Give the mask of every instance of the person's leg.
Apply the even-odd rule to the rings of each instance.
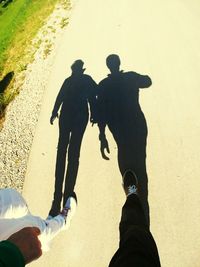
[[[122,212],[120,224],[120,241],[123,242],[123,238],[131,226],[138,226],[145,229],[149,229],[148,222],[147,224],[146,218],[144,214],[143,208],[140,202],[139,197],[135,194],[131,194],[133,195],[128,196],[124,205],[122,209]]]
[[[120,242],[123,242],[124,238],[130,227],[135,226],[143,228],[147,230],[149,229],[149,226],[145,216],[144,211],[139,198],[138,193],[138,184],[137,177],[130,171],[126,171],[128,172],[125,172],[123,184],[125,192],[127,196],[126,202],[125,203],[122,209],[122,212],[120,224]],[[136,189],[134,192],[130,191],[133,184]]]
[[[110,262],[109,267],[115,267],[119,266],[128,267],[132,266],[139,267],[143,266],[148,267],[160,267],[160,263],[159,256],[156,244],[153,237],[150,232],[139,197],[138,183],[136,175],[130,170],[127,170],[123,176],[123,185],[125,193],[127,197],[126,201],[122,209],[122,215],[120,225],[120,241],[119,248],[116,252],[112,258]]]
[[[140,192],[139,197],[141,204],[143,208],[148,225],[150,224],[149,214],[148,195],[148,178],[146,170],[146,147],[147,129],[145,120],[142,120],[136,123],[136,129],[132,126],[128,128],[129,132],[123,131],[128,127],[124,127],[118,135],[114,132],[115,133],[114,137],[117,144],[118,150],[118,164],[122,177],[125,171],[129,169],[134,170],[135,174],[139,177],[139,183],[138,187]]]
[[[69,147],[68,152],[68,162],[66,174],[65,183],[64,196],[63,200],[63,204],[66,202],[67,198],[73,194],[74,188],[76,181],[78,171],[79,163],[80,151],[82,139],[87,125],[87,119],[83,121],[78,123],[73,127],[70,139]]]
[[[73,217],[76,210],[77,200],[73,197],[69,197],[66,202],[63,209],[62,210],[59,215],[50,218],[46,220],[42,220],[41,226],[40,227],[41,231],[40,240],[42,244],[42,249],[45,251],[49,250],[49,247],[50,243],[54,237],[58,235],[60,232],[69,228],[72,217]]]
[[[123,144],[119,143],[118,148],[118,162],[121,174],[123,175],[126,169],[133,169],[137,177],[139,177],[138,185],[139,193],[138,197],[143,208],[148,225],[150,224],[149,214],[148,195],[148,178],[146,170],[146,158],[144,157],[139,157],[139,155],[137,147],[130,143],[131,144]]]
[[[61,201],[62,199],[63,183],[65,172],[66,160],[66,156],[67,150],[69,144],[70,128],[64,121],[60,121],[59,124],[59,137],[57,151],[56,165],[55,172],[55,180],[54,193],[54,197],[51,209],[48,215],[55,216],[60,212]]]

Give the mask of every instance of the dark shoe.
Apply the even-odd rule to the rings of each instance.
[[[138,180],[136,174],[131,170],[126,170],[123,176],[123,184],[122,184],[126,195],[127,197],[132,194],[137,194],[138,188]]]

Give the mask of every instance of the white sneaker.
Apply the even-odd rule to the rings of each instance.
[[[69,222],[73,216],[76,210],[77,203],[75,198],[73,197],[69,197],[67,200],[65,205],[60,214],[62,216],[65,218],[66,222]]]

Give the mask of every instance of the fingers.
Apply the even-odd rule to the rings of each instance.
[[[109,156],[108,158],[104,151],[105,148],[101,148],[101,154],[103,159],[108,160],[109,160]]]
[[[41,232],[39,228],[35,227],[32,227],[32,231],[35,232],[36,235],[40,235]]]
[[[27,264],[38,258],[42,255],[41,244],[40,240],[38,239],[38,235],[40,235],[40,230],[36,227],[26,227],[11,235],[8,239],[9,241],[13,243],[18,247],[22,254],[24,258],[26,264]]]
[[[32,246],[32,254],[29,260],[26,261],[29,262],[30,262],[37,259],[42,255],[42,251],[41,246],[42,246],[40,241],[41,240],[37,239],[36,238],[34,246]]]
[[[50,119],[50,124],[53,125],[54,120],[57,118],[59,118],[58,114],[54,115],[52,115]]]
[[[53,123],[55,119],[55,117],[51,117],[50,120],[51,125],[53,125]]]
[[[111,154],[110,153],[109,146],[107,146],[106,149],[107,153]]]
[[[110,153],[108,142],[106,138],[105,137],[101,139],[101,144],[100,148],[101,154],[103,159],[108,160],[109,160],[109,156],[108,158],[106,154],[105,155],[105,151],[106,149],[107,153]]]

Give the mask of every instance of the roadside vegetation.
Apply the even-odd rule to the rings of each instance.
[[[56,4],[62,2],[65,9],[70,2],[67,0],[3,0],[5,1],[0,0],[0,122],[5,114],[6,107],[19,92],[19,88],[14,90],[13,89],[13,85],[16,75],[25,70],[26,70],[28,64],[33,61],[35,52],[39,47],[42,40],[39,40],[30,51],[30,46],[39,29],[43,26],[46,18],[51,14],[54,9]],[[44,54],[48,55],[51,48],[49,43]]]

